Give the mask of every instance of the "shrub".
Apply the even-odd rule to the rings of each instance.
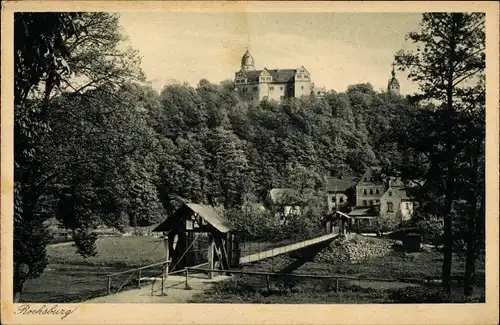
[[[398,229],[398,222],[390,218],[384,218],[380,217],[374,219],[372,226],[373,231],[378,233],[394,231],[394,230]]]
[[[413,226],[422,230],[423,237],[423,241],[435,245],[442,245],[442,239],[444,232],[443,223],[443,219],[437,216],[433,215],[428,215],[420,214],[416,215],[412,221],[412,226]]]
[[[451,301],[450,297],[441,289],[432,289],[425,287],[407,287],[399,289],[392,290],[388,297],[389,300],[396,303],[445,303]]]

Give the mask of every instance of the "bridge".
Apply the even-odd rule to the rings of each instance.
[[[284,254],[327,243],[340,236],[346,236],[346,227],[349,217],[345,214],[337,212],[324,219],[324,232],[317,237],[301,240],[297,242],[277,243],[262,243],[249,240],[243,233],[235,231],[230,225],[222,219],[213,207],[206,205],[191,203],[184,203],[174,214],[156,227],[152,232],[162,232],[166,255],[166,261],[134,269],[108,275],[108,294],[111,294],[111,278],[130,274],[126,281],[121,284],[116,292],[120,291],[132,279],[136,279],[138,287],[143,283],[150,280],[161,280],[161,292],[167,277],[177,274],[185,273],[187,280],[188,273],[197,268],[211,279],[218,274],[229,274],[241,265],[260,261]],[[154,268],[157,274],[151,275]],[[158,275],[158,267],[162,268]]]
[[[306,248],[315,245],[330,241],[338,237],[340,233],[337,228],[333,230],[335,232],[324,235],[303,241],[261,251],[246,256],[240,257],[239,262],[240,265],[243,264],[260,261],[269,258],[294,251]]]

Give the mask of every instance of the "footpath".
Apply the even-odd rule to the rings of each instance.
[[[228,279],[231,276],[219,275],[209,280],[205,274],[194,274],[189,276],[188,283],[190,288],[188,291],[185,286],[185,276],[179,275],[169,275],[165,283],[164,296],[161,292],[161,280],[159,277],[155,282],[146,283],[143,288],[129,290],[106,296],[96,298],[85,301],[84,303],[187,303],[196,295],[201,293],[214,285],[214,283]],[[153,295],[150,294],[153,290]]]

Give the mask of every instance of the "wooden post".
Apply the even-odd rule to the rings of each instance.
[[[141,269],[139,269],[138,272],[138,288],[141,288]]]
[[[208,254],[208,268],[210,269],[214,269],[214,243],[215,245],[214,239],[212,235],[209,235]],[[209,271],[208,274],[207,274],[209,279],[212,279],[214,273]]]
[[[185,289],[187,290],[189,289],[188,280],[189,273],[187,272],[189,271],[186,267],[185,278]]]
[[[266,275],[266,278],[267,290],[270,291],[270,282],[269,275]]]
[[[110,294],[111,290],[111,278],[112,277],[108,276],[107,283],[107,289],[108,295]]]
[[[272,254],[270,255],[272,255],[271,260],[271,271],[274,272],[274,258],[275,260],[274,252],[274,248],[271,249]]]
[[[167,234],[164,238],[164,243],[166,251],[166,261],[165,274],[168,275],[169,271],[170,256],[169,241]]]
[[[164,284],[165,278],[162,272],[161,285],[161,294],[164,295]]]
[[[336,283],[335,288],[336,293],[338,293],[339,289],[339,279],[337,278],[335,279]]]

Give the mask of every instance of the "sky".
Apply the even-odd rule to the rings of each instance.
[[[255,61],[256,69],[291,69],[303,66],[308,70],[315,85],[340,92],[345,91],[350,84],[371,83],[376,90],[386,89],[391,72],[394,55],[398,50],[411,48],[412,44],[404,40],[409,31],[419,31],[420,13],[294,13],[290,12],[276,13],[192,13],[182,12],[146,13],[142,12],[122,13],[120,19],[121,26],[130,46],[139,51],[142,58],[142,68],[155,89],[161,89],[164,85],[176,82],[187,82],[195,87],[202,77],[214,83],[233,78],[241,64],[241,58],[248,47]],[[396,72],[403,95],[417,90],[416,85],[406,78],[404,72]]]

